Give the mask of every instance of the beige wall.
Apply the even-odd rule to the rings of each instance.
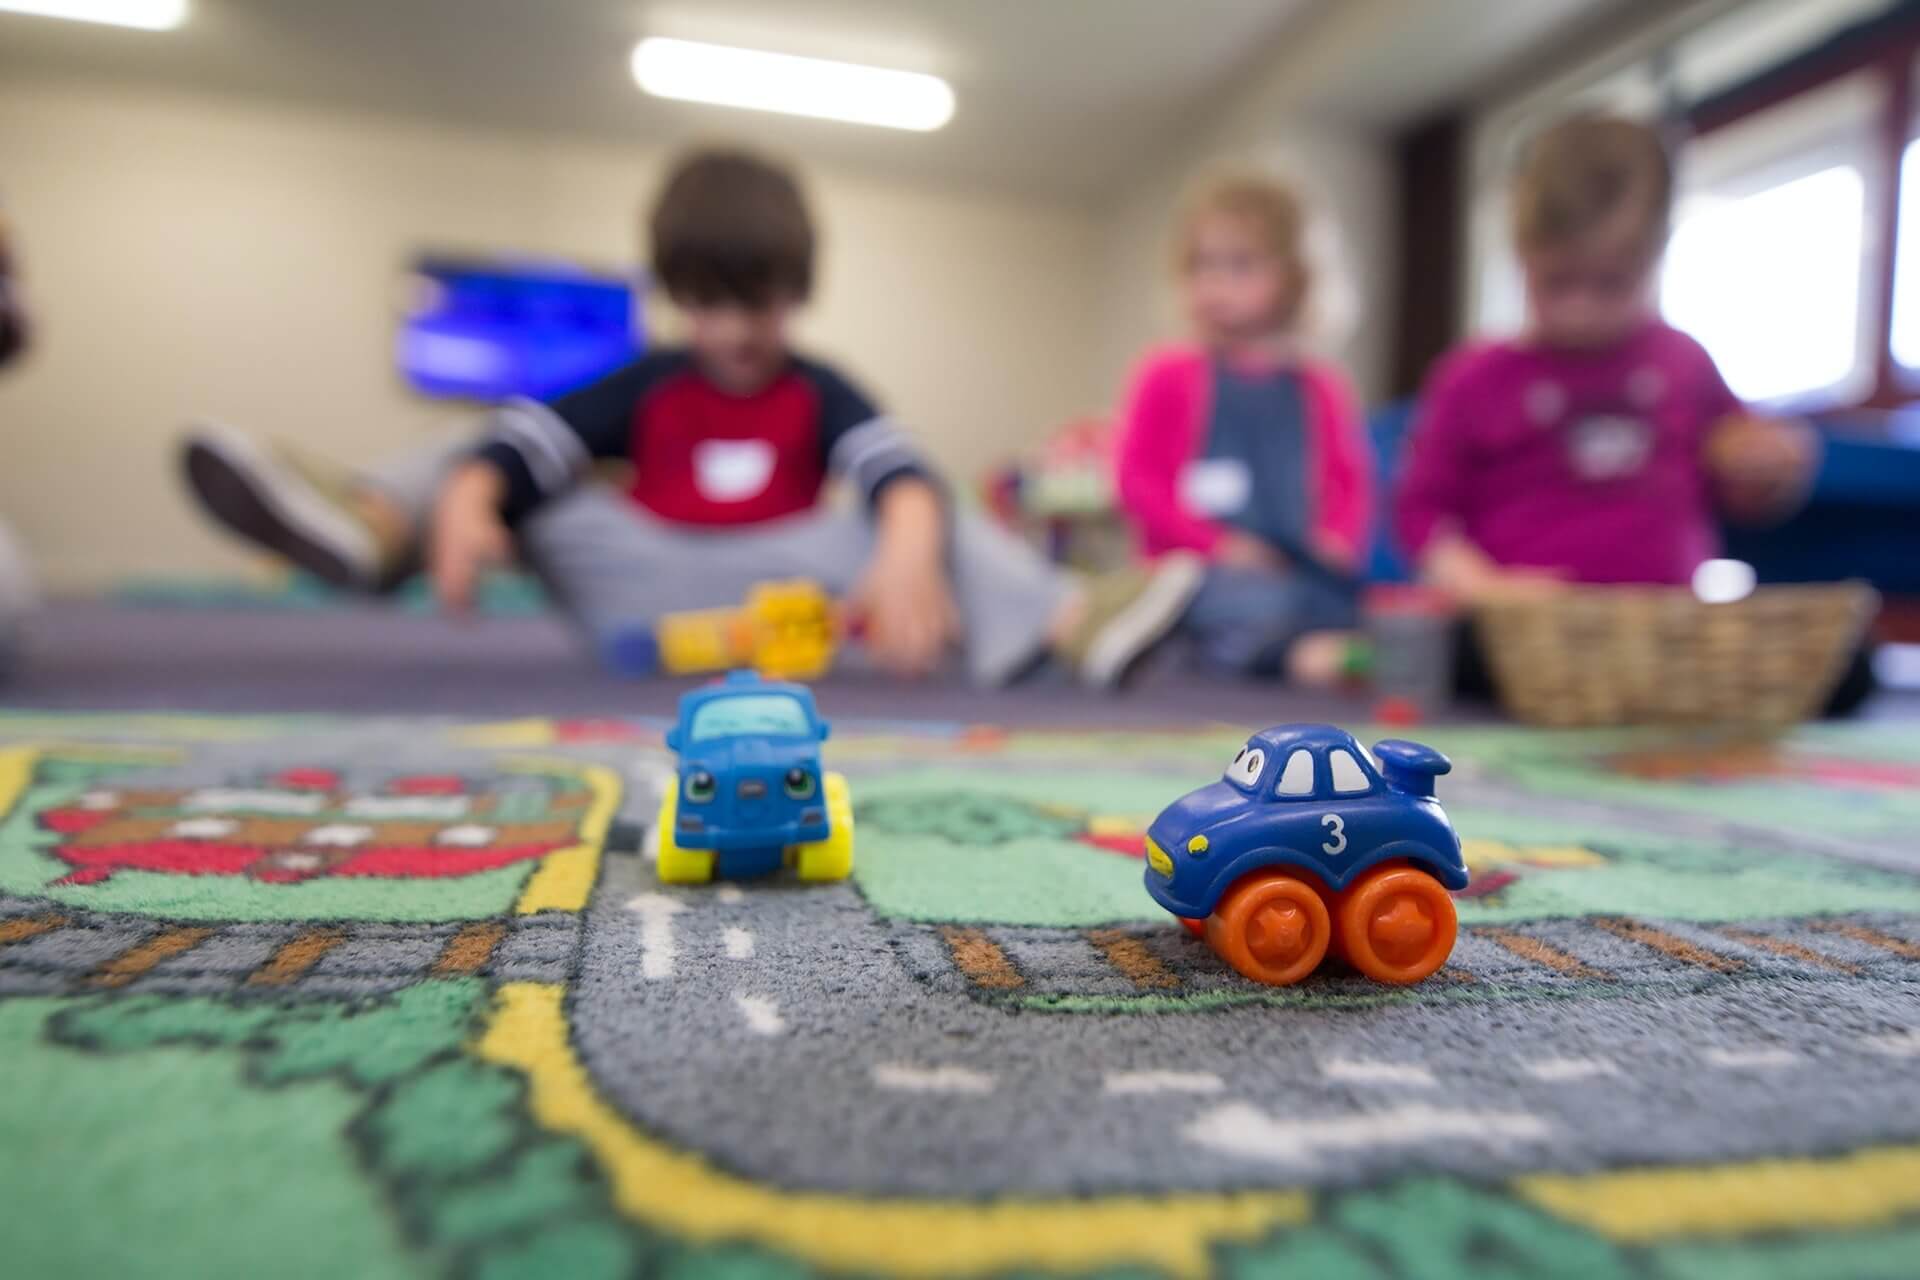
[[[0,515],[17,527],[49,583],[80,587],[131,573],[228,570],[249,563],[193,515],[179,495],[170,450],[180,422],[204,414],[296,439],[345,460],[371,459],[463,414],[410,396],[393,373],[389,351],[399,270],[422,247],[551,254],[614,266],[633,258],[636,210],[660,172],[661,154],[440,128],[394,120],[82,85],[16,82],[0,87],[0,176],[40,324],[38,351],[0,381]],[[1104,402],[1094,337],[1101,236],[1091,211],[814,172],[812,186],[828,241],[822,292],[803,332],[811,348],[841,361],[899,414],[956,477],[968,477],[1063,420]]]

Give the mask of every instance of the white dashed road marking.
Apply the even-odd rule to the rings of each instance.
[[[770,1036],[779,1034],[785,1030],[785,1024],[779,1013],[777,1003],[768,997],[735,993],[734,1001],[751,1031],[759,1035]]]
[[[1244,1158],[1296,1165],[1315,1163],[1321,1152],[1375,1147],[1416,1145],[1444,1139],[1494,1147],[1546,1138],[1550,1127],[1542,1120],[1526,1113],[1469,1111],[1415,1104],[1379,1111],[1309,1119],[1277,1119],[1248,1103],[1234,1102],[1206,1111],[1183,1131],[1189,1142]]]
[[[642,893],[629,901],[626,908],[641,916],[640,936],[642,948],[641,974],[647,980],[662,980],[672,977],[677,950],[672,917],[685,911],[686,907],[675,899],[659,893]]]
[[[956,1066],[918,1067],[902,1064],[881,1064],[874,1067],[873,1076],[875,1083],[884,1088],[916,1092],[945,1092],[983,1094],[993,1091],[994,1083],[993,1076]]]
[[[1874,1052],[1901,1057],[1920,1057],[1920,1030],[1909,1031],[1868,1037],[1862,1042]]]
[[[1619,1074],[1613,1063],[1603,1059],[1549,1058],[1524,1063],[1524,1068],[1529,1074],[1542,1081],[1559,1082],[1587,1079],[1597,1076]]]
[[[749,930],[735,926],[729,926],[723,930],[723,939],[726,952],[729,957],[736,960],[751,959],[755,953],[755,943],[753,935]]]
[[[1421,1066],[1365,1060],[1332,1059],[1323,1063],[1323,1071],[1328,1079],[1347,1083],[1376,1084],[1426,1088],[1435,1087],[1436,1082],[1430,1071]]]
[[[363,824],[341,823],[331,823],[315,827],[307,832],[302,838],[303,843],[319,846],[351,848],[371,841],[377,833],[373,827]]]
[[[1791,1065],[1799,1060],[1798,1055],[1784,1048],[1772,1047],[1758,1047],[1745,1049],[1708,1049],[1702,1056],[1711,1064],[1720,1067],[1737,1069],[1782,1067]]]
[[[1154,1071],[1111,1073],[1104,1078],[1104,1093],[1124,1095],[1172,1092],[1179,1093],[1218,1093],[1225,1087],[1220,1076],[1209,1073],[1160,1070]]]
[[[168,836],[180,839],[219,839],[234,834],[239,828],[239,823],[233,819],[214,817],[184,819],[176,822],[168,828]]]

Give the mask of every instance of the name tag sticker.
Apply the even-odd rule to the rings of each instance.
[[[695,445],[693,455],[695,486],[704,498],[715,502],[739,502],[755,497],[765,489],[771,478],[776,459],[774,446],[766,440],[707,440]]]
[[[1183,507],[1203,515],[1221,517],[1239,513],[1247,507],[1252,493],[1252,473],[1246,463],[1236,458],[1194,460],[1183,469],[1178,486]]]

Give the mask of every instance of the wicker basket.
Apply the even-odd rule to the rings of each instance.
[[[1549,598],[1484,605],[1476,615],[1480,641],[1504,706],[1520,720],[1551,727],[1668,723],[1780,726],[1804,719],[1821,709],[1878,606],[1877,594],[1863,582],[1825,585],[1763,587],[1738,602],[1706,605],[1685,587],[1579,587]]]

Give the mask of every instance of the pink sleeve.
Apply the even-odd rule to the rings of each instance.
[[[1702,422],[1703,430],[1716,424],[1726,417],[1746,412],[1747,406],[1728,386],[1711,355],[1704,347],[1688,335],[1687,343],[1699,365]]]
[[[1331,367],[1315,366],[1308,370],[1315,401],[1314,437],[1317,454],[1316,549],[1338,567],[1351,570],[1362,564],[1368,551],[1373,519],[1375,472],[1371,440],[1352,387],[1341,373]]]
[[[1144,548],[1151,554],[1182,547],[1210,554],[1223,533],[1217,524],[1187,512],[1178,498],[1179,477],[1193,454],[1204,392],[1202,369],[1181,353],[1161,353],[1145,359],[1132,380],[1116,450],[1117,486],[1121,505],[1139,531]]]
[[[1421,397],[1413,427],[1408,436],[1396,489],[1395,531],[1406,556],[1415,561],[1441,525],[1462,519],[1468,489],[1471,410],[1463,384],[1468,361],[1457,355],[1445,362]]]

